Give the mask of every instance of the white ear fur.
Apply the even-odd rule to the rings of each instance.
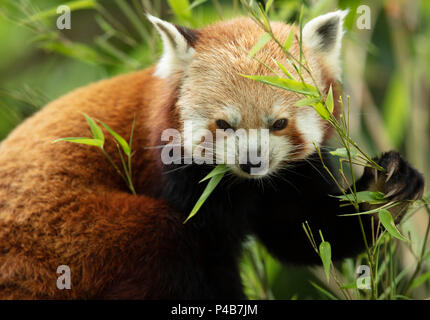
[[[303,27],[302,34],[304,46],[309,49],[314,53],[322,57],[327,66],[333,69],[338,78],[340,75],[340,58],[341,44],[344,31],[343,30],[343,25],[344,19],[350,10],[340,10],[322,15],[315,18],[310,21]]]
[[[160,34],[163,42],[163,54],[157,65],[154,75],[165,79],[174,73],[184,71],[189,64],[193,56],[195,51],[188,41],[175,25],[148,14],[146,15],[150,21],[156,28]]]

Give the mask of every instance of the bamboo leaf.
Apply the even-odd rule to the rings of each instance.
[[[349,283],[341,286],[342,289],[357,289],[357,285],[355,281],[350,283]]]
[[[331,248],[330,243],[326,241],[322,241],[320,244],[319,249],[320,256],[322,261],[324,270],[326,275],[327,280],[328,282],[330,277],[331,257]]]
[[[272,59],[278,66],[287,77],[288,78],[294,80],[295,80],[295,79],[291,73],[290,73],[286,67],[276,60],[277,59],[272,58]]]
[[[221,174],[225,174],[229,169],[228,167],[222,164],[218,165],[205,177],[201,180],[198,182],[200,183],[209,179],[210,179],[215,176]]]
[[[187,218],[184,222],[185,223],[190,219],[196,214],[207,199],[214,190],[224,176],[224,173],[220,174],[219,174],[212,177],[204,190],[202,194],[196,203],[191,212]]]
[[[87,9],[94,9],[96,6],[96,1],[94,0],[79,0],[75,1],[70,1],[62,4],[70,8],[70,11],[73,11]],[[58,15],[57,10],[57,6],[54,7],[40,12],[29,17],[25,22],[29,22],[33,21],[47,18]]]
[[[310,85],[290,79],[286,79],[274,76],[256,76],[246,75],[240,74],[244,77],[253,80],[257,81],[277,87],[286,90],[316,97],[320,96],[319,95],[318,90],[314,87]]]
[[[270,9],[273,4],[274,0],[268,0],[265,6],[265,12],[268,13]]]
[[[429,280],[430,280],[430,271],[428,272],[423,274],[417,278],[413,280],[412,284],[411,285],[411,289],[414,289],[418,287],[424,283],[425,282]]]
[[[69,142],[73,143],[86,145],[95,146],[102,148],[104,143],[102,140],[88,138],[82,137],[69,137],[67,138],[63,138],[53,141],[53,143],[61,142],[62,141]]]
[[[395,225],[394,221],[391,214],[388,210],[384,209],[381,209],[378,214],[379,219],[382,224],[385,228],[389,234],[396,238],[405,242],[410,242],[409,240],[402,235],[401,234]]]
[[[291,48],[293,41],[294,32],[293,28],[291,28],[287,37],[284,43],[283,47],[285,51],[287,51]]]
[[[200,5],[208,1],[209,0],[196,0],[189,6],[189,10],[191,10]]]
[[[332,156],[337,156],[339,157],[348,159],[348,152],[346,148],[337,148],[336,150],[332,151],[330,151],[330,154],[334,155]],[[350,151],[350,155],[352,159],[355,159],[358,153],[356,149],[355,148],[351,148]]]
[[[358,203],[362,203],[377,204],[383,203],[386,201],[384,197],[384,194],[380,192],[366,191],[361,191],[354,194],[357,198]],[[353,194],[345,194],[347,195],[334,196],[342,201],[355,201],[355,198]]]
[[[311,281],[310,282],[313,287],[314,287],[325,296],[332,300],[339,300],[339,299],[327,290],[323,288],[315,283]]]
[[[129,144],[130,150],[132,149],[133,141],[134,131],[135,129],[136,117],[134,116],[132,124],[132,128],[131,131],[128,146]]]
[[[93,134],[93,138],[97,140],[101,140],[104,145],[105,138],[103,133],[101,129],[91,117],[84,113],[82,113],[86,119],[90,127]]]
[[[325,120],[329,120],[330,116],[330,114],[326,107],[325,107],[323,103],[319,102],[313,104],[312,105],[316,111],[320,116],[322,118]]]
[[[271,28],[270,23],[264,8],[262,4],[260,3],[259,2],[258,10],[260,14],[260,17],[264,24],[265,28],[267,31],[271,30]]]
[[[40,43],[40,47],[49,52],[55,52],[62,55],[73,58],[77,60],[82,61],[94,65],[106,64],[107,65],[112,65],[116,62],[104,56],[97,51],[87,45],[76,42],[68,42],[48,41]]]
[[[329,91],[327,95],[326,102],[325,101],[328,111],[329,109],[330,113],[333,113],[334,107],[333,94],[332,90],[332,86],[330,85]]]
[[[300,100],[295,103],[295,106],[300,107],[308,106],[312,106],[317,103],[321,102],[319,98],[314,98],[310,97],[312,98],[305,98]]]
[[[251,49],[248,56],[251,58],[263,48],[271,39],[271,35],[268,33],[264,33],[259,39],[257,42]]]
[[[124,152],[127,156],[130,156],[131,151],[129,145],[124,138],[117,133],[107,125],[104,123],[100,121],[99,121],[104,128],[112,135],[122,148]]]
[[[190,21],[192,12],[190,9],[190,4],[188,0],[168,0],[168,3],[177,17],[186,21]]]

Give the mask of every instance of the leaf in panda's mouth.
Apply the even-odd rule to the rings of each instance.
[[[202,194],[194,206],[191,212],[187,218],[184,222],[184,224],[196,214],[207,199],[210,195],[215,189],[223,177],[225,173],[229,170],[228,167],[223,164],[219,164],[210,173],[199,182],[200,183],[209,179],[209,182],[204,190]]]

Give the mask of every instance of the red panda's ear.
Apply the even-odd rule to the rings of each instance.
[[[187,28],[175,25],[148,14],[146,15],[150,21],[156,28],[160,34],[163,41],[163,54],[156,68],[155,75],[162,78],[166,78],[176,73],[184,71],[188,66],[195,52],[193,46],[197,39],[197,32]]]
[[[306,23],[302,30],[303,42],[304,46],[308,49],[315,55],[321,58],[326,66],[330,68],[336,78],[340,78],[340,57],[341,45],[343,34],[343,23],[344,19],[348,13],[348,10],[340,10],[319,16]]]

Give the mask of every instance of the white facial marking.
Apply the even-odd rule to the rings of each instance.
[[[278,136],[270,135],[270,163],[269,174],[275,172],[281,168],[284,162],[288,160],[289,156],[294,150],[294,146],[287,137],[283,136]]]
[[[301,107],[296,114],[296,122],[297,128],[300,132],[305,141],[305,147],[308,154],[309,154],[313,151],[314,147],[313,143],[318,146],[321,144],[324,134],[320,117],[315,110],[311,107]]]

